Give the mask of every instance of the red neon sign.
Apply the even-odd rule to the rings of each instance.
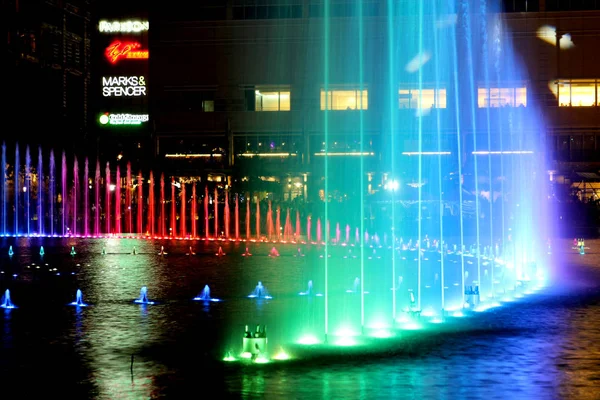
[[[141,44],[137,42],[122,42],[117,40],[113,42],[106,48],[105,53],[106,57],[112,64],[116,64],[120,59],[149,59],[149,50],[138,50],[141,48]]]

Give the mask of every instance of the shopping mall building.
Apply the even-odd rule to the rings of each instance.
[[[481,85],[481,74],[475,74],[471,87],[453,88],[452,82],[425,80],[415,83],[388,80],[391,59],[401,59],[401,46],[390,44],[390,21],[387,1],[329,1],[326,8],[320,0],[203,0],[200,5],[174,2],[167,7],[122,11],[117,6],[98,11],[92,59],[100,57],[91,77],[99,142],[109,156],[132,157],[127,152],[151,153],[150,164],[174,176],[185,176],[228,184],[250,182],[283,201],[302,196],[312,199],[322,195],[324,170],[331,177],[329,190],[340,196],[347,195],[344,182],[363,170],[369,193],[375,193],[387,184],[390,140],[395,140],[396,159],[456,150],[460,140],[466,153],[479,150],[470,136],[496,134],[506,126],[506,107],[518,115],[536,114],[541,123],[523,127],[541,147],[529,149],[546,152],[548,180],[556,182],[589,182],[584,197],[594,195],[593,183],[600,169],[600,1],[524,0],[505,1],[502,17],[502,36],[507,37],[527,74],[493,85]],[[464,98],[454,92],[471,93],[473,126],[495,128],[462,133],[463,139],[456,139],[456,132],[436,130],[435,120],[463,117],[454,104]],[[410,65],[398,62],[390,68],[408,69]],[[469,170],[468,156],[459,161],[465,170]],[[422,141],[415,141],[414,128],[418,126]],[[393,24],[403,24],[404,15],[393,20]],[[412,123],[418,110],[428,110]],[[391,139],[390,130],[396,130],[396,139]],[[130,77],[121,81],[114,76]],[[390,115],[390,103],[396,107]],[[438,23],[461,23],[451,20]]]

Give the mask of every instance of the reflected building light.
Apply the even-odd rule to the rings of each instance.
[[[400,154],[409,156],[420,155],[449,155],[452,153],[448,151],[440,151],[420,152],[416,151],[418,152],[403,152]]]
[[[428,51],[424,51],[417,55],[408,63],[407,64],[405,68],[406,72],[413,73],[417,71],[430,60],[432,54]]]
[[[222,157],[222,154],[217,153],[211,154],[213,153],[197,153],[195,154],[165,154],[166,159],[167,158],[203,158],[218,157]]]
[[[554,46],[556,45],[556,27],[549,25],[545,25],[538,28],[537,33],[537,37],[542,40]],[[564,50],[574,47],[574,44],[571,39],[571,36],[568,32],[562,35],[560,42],[560,48]]]
[[[489,155],[508,154],[533,154],[533,151],[521,150],[512,151],[506,150],[508,151],[473,151],[472,154],[475,155]]]
[[[243,154],[238,154],[238,156],[246,157],[250,157],[251,158],[256,156],[259,157],[283,157],[296,156],[296,154],[292,153],[241,153]]]
[[[321,152],[319,153],[314,153],[315,156],[374,156],[375,152]]]

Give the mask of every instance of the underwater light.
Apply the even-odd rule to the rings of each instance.
[[[270,362],[270,361],[267,357],[263,355],[259,355],[254,361],[254,363],[260,364],[264,364]]]
[[[394,336],[394,335],[390,330],[384,329],[378,329],[369,334],[369,336],[377,338],[389,338]]]
[[[335,342],[335,345],[340,346],[353,346],[357,344],[356,340],[353,337],[349,336],[341,336],[343,337],[339,337]]]
[[[320,343],[320,341],[313,335],[306,335],[302,337],[297,341],[298,344],[307,345],[312,345]]]
[[[279,349],[281,350],[273,357],[275,360],[287,360],[291,358],[283,349]]]

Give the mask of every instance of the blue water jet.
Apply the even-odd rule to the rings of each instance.
[[[145,286],[141,288],[139,298],[135,299],[134,301],[135,303],[144,304],[154,304],[154,302],[153,301],[149,301],[147,295],[147,287]]]
[[[79,288],[76,292],[76,300],[68,304],[70,305],[82,307],[86,307],[87,305],[87,304],[83,302],[83,297],[82,292]]]
[[[194,297],[193,300],[200,301],[204,301],[208,302],[209,301],[214,302],[218,302],[221,300],[217,298],[212,298],[210,294],[210,289],[208,285],[205,285],[205,286],[202,291],[197,295],[199,296]]]
[[[322,295],[322,293],[314,293],[313,288],[313,281],[311,280],[309,280],[307,286],[307,290],[303,292],[300,292],[299,295],[304,296],[312,296],[321,297]]]
[[[12,303],[10,296],[10,290],[6,289],[5,293],[2,297],[0,301],[0,307],[6,309],[13,309],[17,307]]]
[[[272,295],[271,297],[268,292],[260,280],[258,283],[253,292],[249,295],[248,294],[248,298],[249,298],[270,299],[272,299]]]

